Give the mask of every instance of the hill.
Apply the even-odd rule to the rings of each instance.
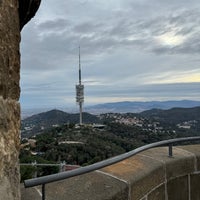
[[[139,114],[143,117],[147,117],[153,119],[157,119],[160,121],[164,121],[169,123],[173,123],[175,124],[187,121],[191,121],[193,120],[200,121],[200,107],[195,107],[191,108],[173,108],[168,110],[154,109],[142,112]]]
[[[59,125],[74,123],[74,124],[79,122],[79,114],[72,114],[68,113],[58,110],[54,109],[49,111],[34,115],[23,120],[22,119],[21,125],[21,129],[22,137],[23,137],[25,133],[26,137],[34,134],[39,133],[44,130],[52,127],[61,126]],[[98,123],[99,121],[99,119],[94,115],[92,115],[88,113],[83,113],[84,124],[85,123]]]
[[[192,125],[194,120],[196,124],[195,126],[199,125],[200,119],[200,105],[199,107],[187,108],[172,108],[167,110],[157,109],[153,109],[139,113],[110,113],[102,114],[98,116],[87,113],[83,113],[83,122],[87,124],[98,123],[105,123],[114,121],[118,120],[119,121],[132,121],[136,121],[142,118],[148,119],[148,123],[152,123],[157,122],[161,123],[163,127],[167,127],[171,126],[175,127],[181,123],[186,122]],[[57,127],[64,124],[74,124],[79,123],[79,114],[72,114],[68,113],[58,110],[53,110],[41,113],[27,118],[23,120],[21,124],[21,134],[22,138],[31,136],[42,132],[53,127]]]
[[[58,110],[54,109],[49,111],[40,113],[27,118],[22,121],[25,123],[29,122],[28,123],[44,125],[47,126],[55,124],[73,123],[78,123],[79,121],[79,115],[77,112],[76,114],[72,113],[68,113]],[[92,115],[88,113],[83,113],[84,122],[86,123],[91,122],[89,123],[94,123],[98,121],[98,118],[94,115]]]

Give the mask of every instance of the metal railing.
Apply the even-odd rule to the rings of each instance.
[[[42,177],[26,180],[24,182],[25,188],[32,187],[40,185],[42,185],[42,200],[45,200],[45,184],[58,181],[80,175],[94,171],[105,167],[116,163],[124,160],[141,152],[149,149],[152,148],[164,146],[168,146],[169,148],[168,156],[173,158],[173,145],[175,144],[179,144],[185,142],[199,141],[200,140],[200,136],[195,136],[197,137],[193,137],[179,138],[166,140],[153,143],[143,146],[128,152],[108,159],[94,164],[69,171],[64,172],[50,175]]]

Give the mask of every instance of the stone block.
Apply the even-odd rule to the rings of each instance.
[[[178,176],[182,176],[188,174],[193,173],[194,169],[195,169],[194,166],[195,160],[193,156],[192,156],[190,152],[188,152],[176,147],[173,147],[173,157],[169,157],[168,154],[168,147],[160,147],[158,148],[154,148],[141,153],[150,157],[153,159],[158,160],[164,164],[166,168],[166,178],[168,179],[173,178]]]
[[[141,198],[155,187],[160,184],[164,182],[165,178],[165,172],[164,167],[162,163],[146,156],[141,155],[137,155],[118,163],[113,165],[105,168],[101,170],[103,171],[117,177],[126,181],[130,184],[130,189],[131,199],[133,200],[137,200],[141,199]]]
[[[193,174],[190,176],[190,180],[191,196],[191,200],[200,200],[200,173],[198,174]]]
[[[194,155],[196,160],[195,165],[196,165],[195,167],[197,171],[200,171],[200,144],[196,144],[194,145],[188,145],[180,146],[179,148],[184,150]]]
[[[165,185],[163,184],[154,190],[149,194],[147,199],[150,200],[165,200]]]
[[[167,188],[168,198],[170,200],[187,200],[189,199],[188,182],[188,176],[181,176],[183,177],[178,177],[170,180],[167,184]]]

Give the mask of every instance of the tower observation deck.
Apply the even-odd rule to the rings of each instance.
[[[81,81],[81,69],[80,54],[80,46],[79,48],[79,82],[76,86],[76,101],[79,106],[79,110],[80,116],[79,124],[82,125],[83,121],[82,123],[82,114],[84,99],[84,86]]]

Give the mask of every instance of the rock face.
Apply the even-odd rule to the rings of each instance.
[[[19,9],[20,25],[20,29],[22,29],[25,24],[34,16],[40,5],[41,1],[42,0],[19,0]]]
[[[20,119],[20,107],[19,103],[20,89],[19,85],[20,75],[20,54],[19,50],[20,36],[20,30],[31,18],[35,13],[37,9],[35,9],[34,4],[38,8],[40,1],[36,0],[26,0],[25,6],[29,5],[30,1],[32,4],[28,8],[24,9],[21,3],[25,2],[25,1],[20,0],[0,0],[0,199],[13,200],[20,200],[20,187],[19,164],[18,159],[20,140],[19,141]],[[19,10],[19,1],[21,5]]]

